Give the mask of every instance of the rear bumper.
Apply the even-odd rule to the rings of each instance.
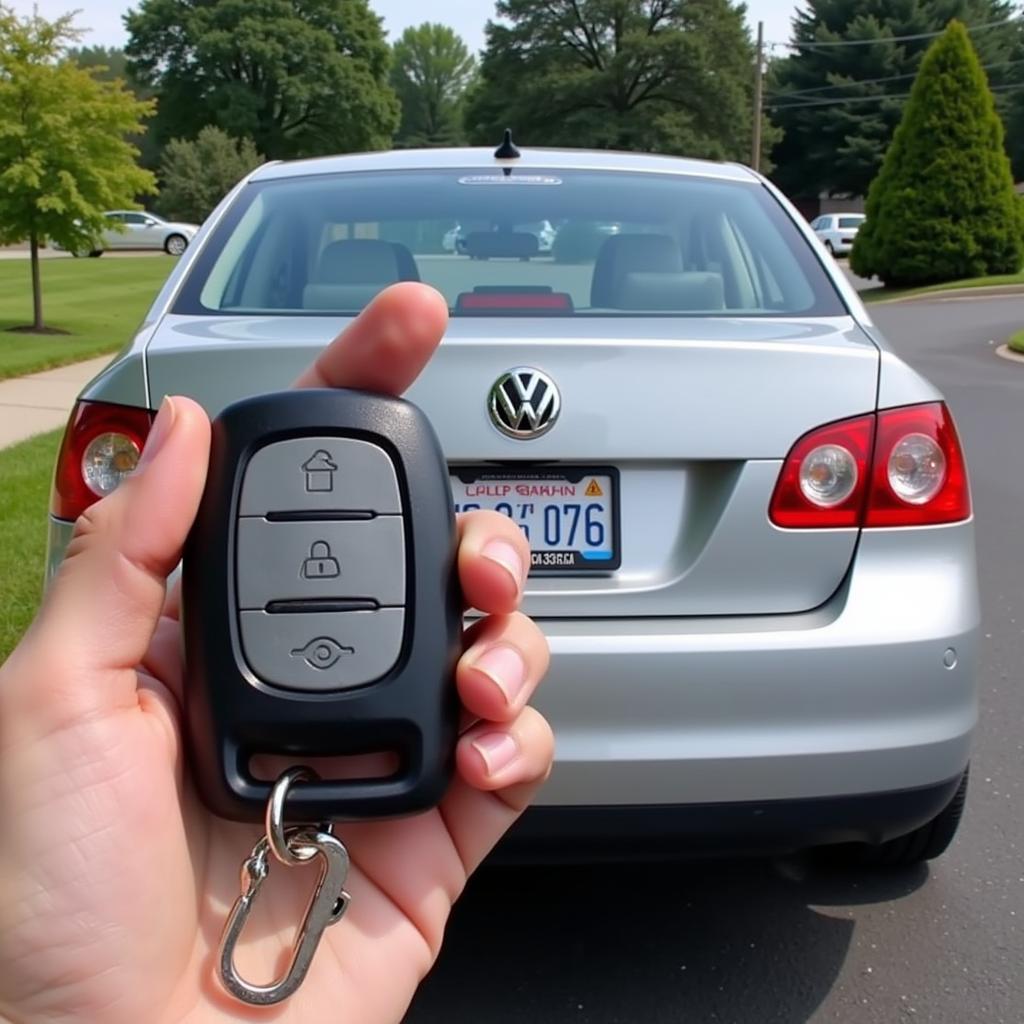
[[[977,717],[974,667],[979,614],[972,522],[926,529],[865,531],[843,587],[822,607],[800,615],[666,620],[546,620],[542,624],[552,646],[552,668],[535,701],[556,729],[556,765],[538,803],[553,807],[721,805],[821,799],[919,789],[949,782],[964,770]]]
[[[779,855],[817,846],[853,842],[879,843],[911,831],[931,820],[949,804],[960,781],[960,775],[943,783],[915,789],[863,795],[788,801],[746,802],[668,806],[564,807],[535,807],[527,810],[490,857],[494,863],[569,863],[746,855]]]

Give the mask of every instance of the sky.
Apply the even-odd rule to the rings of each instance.
[[[432,0],[428,12],[422,0],[371,0],[371,5],[384,19],[385,27],[393,41],[405,27],[429,20],[445,23],[453,27],[473,50],[481,49],[484,42],[484,24],[493,11],[492,0]],[[124,12],[135,4],[122,0],[37,0],[36,5],[41,16],[51,19],[73,10],[80,10],[77,25],[91,30],[82,41],[84,45],[121,46],[126,40],[121,19]],[[758,19],[765,22],[765,40],[782,42],[788,38],[792,13],[797,5],[789,0],[748,0],[748,18],[754,32]],[[31,14],[34,0],[5,0],[6,4],[22,15]]]

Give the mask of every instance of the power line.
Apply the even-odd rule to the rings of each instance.
[[[852,46],[863,46],[897,42],[916,41],[936,38],[944,33],[944,29],[939,31],[898,36],[884,36],[871,39],[825,41],[787,42],[772,41],[767,46],[793,49],[830,48]],[[1009,26],[1022,19],[1015,18],[966,27],[968,32],[973,32]]]
[[[875,102],[885,100],[905,100],[912,94],[908,92],[901,94],[879,94],[874,96],[833,99],[809,100],[793,104],[765,103],[765,107],[778,111],[813,107],[846,105],[863,102]],[[991,92],[1009,92],[1024,90],[1024,84],[989,87]]]
[[[791,91],[771,93],[767,94],[767,100],[776,99],[783,100],[796,96],[813,95],[830,90],[877,84],[916,78],[917,72],[912,73],[838,83],[831,85]],[[1024,59],[1018,59],[998,62],[982,66],[982,70],[990,70],[1024,63]],[[820,97],[824,99],[830,97]]]

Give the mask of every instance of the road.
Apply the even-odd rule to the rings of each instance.
[[[797,1024],[838,1021],[847,1024],[1021,1024],[1024,1020],[1024,821],[1021,780],[1024,776],[1024,581],[1021,525],[1024,496],[1024,366],[996,358],[994,346],[1024,322],[1024,297],[872,306],[873,315],[901,354],[945,390],[957,419],[970,462],[978,523],[985,621],[980,666],[982,712],[966,818],[951,852],[929,868],[873,875],[827,868],[809,858],[700,865],[493,870],[478,877],[456,909],[441,959],[408,1015],[407,1024],[718,1024]]]

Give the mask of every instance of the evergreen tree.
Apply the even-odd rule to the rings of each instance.
[[[1000,121],[977,54],[963,25],[954,21],[925,55],[901,121],[877,179],[872,184],[867,199],[867,220],[858,233],[851,257],[851,267],[858,275],[879,277],[888,285],[919,285],[992,274],[1019,272],[1024,258],[1020,218]]]
[[[450,28],[441,24],[426,23],[417,27],[408,27],[393,47],[391,83],[402,105],[402,118],[395,144],[403,147],[457,145],[463,142],[462,102],[475,72],[475,61],[461,38]]]
[[[934,36],[893,41],[894,37],[927,36],[941,32],[954,17],[967,25],[993,86],[999,88],[1024,83],[1022,23],[1016,18],[1016,4],[1003,0],[809,0],[793,19],[792,54],[773,63],[768,85],[767,110],[784,135],[772,153],[776,168],[773,177],[790,195],[811,196],[822,194],[863,197],[880,168],[923,55]],[[1009,109],[1014,93],[999,93],[1002,105]],[[1024,138],[1019,148],[1024,159]],[[854,42],[859,45],[828,45]]]
[[[479,84],[468,101],[466,121],[472,139],[481,144],[497,144],[506,125],[513,127],[516,139],[529,145],[561,145],[648,151],[749,161],[754,55],[741,4],[728,0],[499,0],[496,12],[500,20],[489,22]]]

